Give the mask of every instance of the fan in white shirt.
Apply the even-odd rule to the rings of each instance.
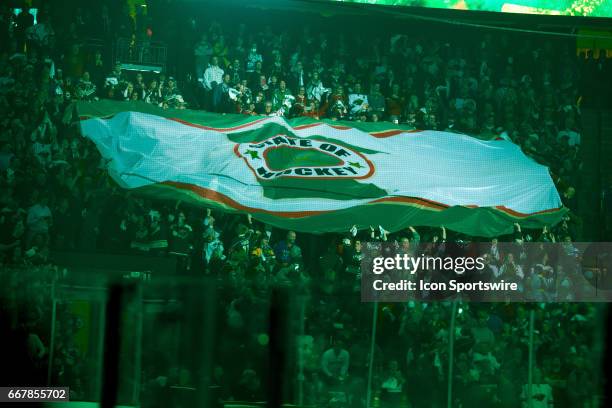
[[[214,56],[213,55],[210,66],[205,70],[203,80],[204,87],[208,90],[213,90],[213,83],[218,84],[216,85],[223,83],[223,78],[224,70],[218,66],[218,57]]]

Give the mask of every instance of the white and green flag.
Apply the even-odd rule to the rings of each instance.
[[[229,211],[251,213],[255,218],[282,228],[315,233],[349,230],[353,224],[361,228],[379,225],[392,232],[413,225],[442,226],[472,235],[491,236],[512,232],[514,222],[534,229],[558,222],[565,211],[547,168],[524,155],[519,146],[504,140],[485,141],[469,136],[447,132],[406,130],[387,123],[357,123],[323,122],[305,118],[287,120],[283,118],[236,115],[221,115],[189,110],[162,110],[145,104],[103,101],[78,104],[82,134],[93,141],[108,164],[109,173],[120,186],[165,199],[180,199]]]

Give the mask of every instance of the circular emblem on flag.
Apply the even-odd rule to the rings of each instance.
[[[329,179],[363,179],[371,176],[374,171],[374,166],[363,154],[349,147],[324,140],[304,139],[278,135],[257,143],[242,143],[235,146],[235,152],[239,157],[243,158],[248,166],[259,179],[270,180],[282,178]]]

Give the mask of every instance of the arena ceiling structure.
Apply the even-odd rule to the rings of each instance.
[[[612,3],[605,0],[334,0],[341,2],[357,3],[406,7],[417,7],[447,9],[467,11],[483,11],[522,14],[529,14],[563,16],[592,17],[612,17]]]
[[[245,8],[272,9],[314,13],[324,16],[345,15],[384,15],[388,17],[410,18],[434,17],[452,20],[488,23],[493,24],[527,24],[535,22],[554,25],[592,25],[608,27],[612,16],[612,1],[606,0],[443,0],[274,0],[252,0],[248,2],[237,0],[225,0],[223,5],[235,5]],[[218,0],[178,0],[186,3],[219,4]]]
[[[315,14],[321,17],[367,17],[375,21],[379,18],[386,23],[395,20],[398,25],[413,22],[454,25],[477,29],[521,32],[545,35],[574,37],[577,41],[577,51],[588,49],[606,49],[612,52],[612,0],[423,0],[253,0],[246,2],[239,0],[223,0],[223,7],[250,8],[256,10],[271,10]],[[220,4],[218,0],[177,0],[177,3],[192,5],[199,4],[209,7]]]

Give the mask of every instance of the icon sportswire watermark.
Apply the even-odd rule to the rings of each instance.
[[[455,299],[479,301],[530,302],[609,302],[612,298],[612,243],[550,243],[516,242],[511,243],[451,242],[422,243],[406,245],[382,242],[370,242],[362,245],[361,278],[361,301],[399,302],[413,300],[433,301]]]

